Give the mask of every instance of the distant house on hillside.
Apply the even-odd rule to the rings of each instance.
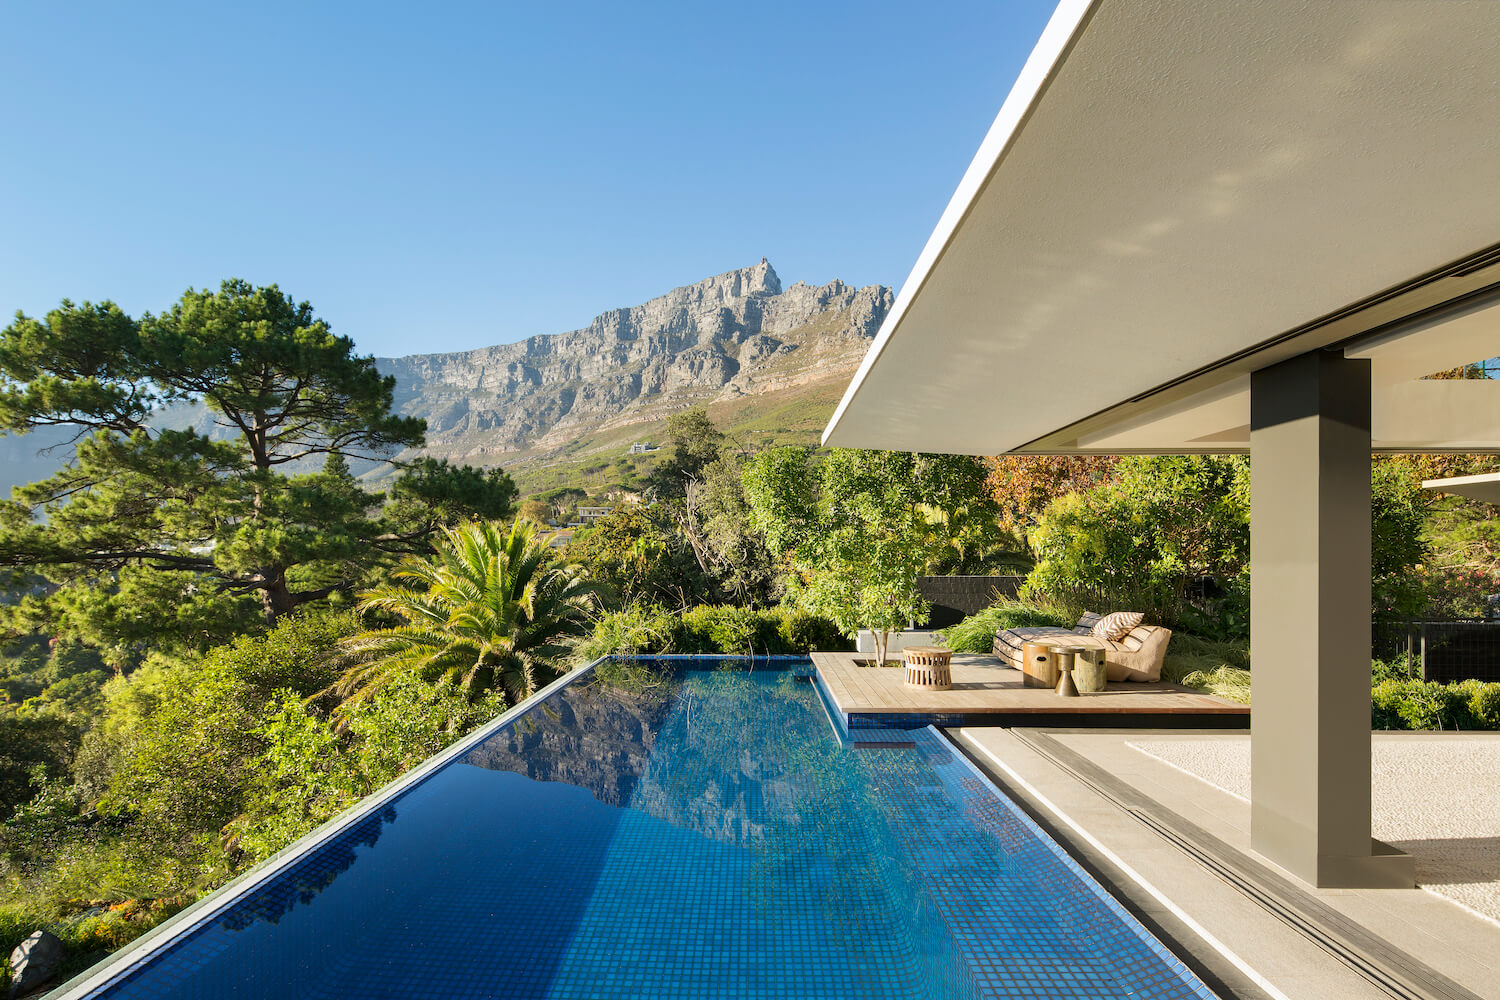
[[[574,533],[572,529],[565,529],[557,531],[553,534],[548,543],[549,547],[556,549],[566,545],[572,538]]]
[[[614,506],[588,506],[580,505],[577,509],[577,515],[582,523],[590,524],[614,511]]]
[[[644,454],[658,450],[659,446],[655,446],[650,442],[636,442],[630,446],[629,454]]]

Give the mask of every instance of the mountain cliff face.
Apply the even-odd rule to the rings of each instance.
[[[852,288],[837,280],[818,288],[799,282],[784,289],[769,261],[679,288],[638,306],[603,313],[584,329],[471,351],[377,360],[382,371],[397,376],[397,409],[428,420],[427,453],[478,464],[493,464],[506,455],[559,447],[590,432],[656,419],[691,405],[712,403],[833,378],[846,379],[864,353],[894,300],[889,287]]]
[[[376,359],[381,371],[397,376],[396,409],[428,421],[426,454],[476,465],[506,464],[507,468],[546,468],[572,443],[605,430],[621,435],[660,433],[659,420],[692,405],[709,405],[720,418],[741,403],[775,402],[774,391],[793,390],[785,399],[801,394],[820,421],[839,396],[894,301],[887,286],[851,287],[837,280],[817,288],[798,281],[785,289],[768,260],[759,263],[682,287],[635,307],[605,312],[584,329],[471,351]],[[70,432],[44,429],[25,436],[0,435],[0,498],[8,497],[12,486],[47,477],[72,457]],[[221,433],[202,404],[175,406],[156,421],[160,426],[193,427],[207,434]]]

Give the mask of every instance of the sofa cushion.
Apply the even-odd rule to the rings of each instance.
[[[1101,618],[1094,626],[1093,634],[1102,639],[1117,641],[1121,640],[1133,629],[1140,625],[1144,618],[1144,614],[1140,612],[1125,612],[1121,611],[1108,614]]]
[[[1100,614],[1094,613],[1085,613],[1081,617],[1072,631],[1076,634],[1083,635],[1091,635],[1101,618]]]
[[[1002,649],[1014,659],[1019,660],[1023,652],[1022,648],[1024,644],[1046,636],[1058,636],[1071,637],[1075,634],[1065,628],[1050,626],[1038,626],[1015,629],[1001,629],[996,632],[995,643],[997,650]]]
[[[1146,640],[1158,627],[1147,625],[1138,625],[1130,630],[1117,644],[1126,651],[1134,652],[1140,649]]]

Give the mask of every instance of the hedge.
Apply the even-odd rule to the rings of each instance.
[[[705,605],[682,612],[653,607],[625,609],[600,616],[592,632],[575,645],[575,659],[584,662],[609,654],[673,653],[678,654],[792,654],[851,649],[851,643],[830,621],[800,610],[779,608],[766,610]]]
[[[1388,679],[1375,684],[1372,689],[1372,728],[1386,730],[1500,730],[1500,683],[1488,683],[1472,680],[1446,684],[1416,680]]]

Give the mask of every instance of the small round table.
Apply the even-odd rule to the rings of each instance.
[[[903,649],[905,668],[905,680],[908,685],[919,688],[935,690],[946,690],[952,688],[951,671],[952,650],[944,647],[926,646],[914,646]]]
[[[1056,659],[1053,654],[1054,644],[1039,641],[1024,643],[1022,664],[1023,686],[1055,689],[1059,679]]]

